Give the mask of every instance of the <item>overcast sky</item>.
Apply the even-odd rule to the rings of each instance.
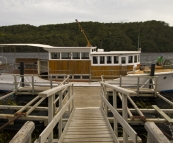
[[[0,0],[0,26],[12,25],[21,24],[28,24],[37,26],[41,25],[65,23],[70,23],[75,22],[75,19],[78,19],[79,22],[86,21],[101,22],[108,23],[113,22],[111,23],[128,22],[136,22],[152,20],[163,21],[167,23],[171,26],[173,26],[173,0]]]

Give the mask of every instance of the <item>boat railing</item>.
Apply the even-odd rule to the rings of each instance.
[[[136,95],[136,92],[126,89],[123,88],[118,86],[111,85],[107,83],[103,82],[100,82],[101,86],[101,90],[100,94],[101,98],[101,107],[104,114],[107,119],[108,119],[108,110],[110,110],[112,112],[114,120],[114,127],[112,128],[111,125],[110,125],[110,129],[112,129],[112,135],[113,135],[115,140],[118,142],[118,124],[120,124],[122,126],[123,130],[123,141],[124,143],[128,143],[128,135],[132,142],[136,143],[137,141],[137,134],[134,130],[127,122],[128,118],[127,103],[127,98],[128,96],[132,96]],[[122,99],[122,117],[117,111],[117,104],[116,95],[119,93],[121,95]],[[108,100],[107,88],[113,90],[113,105],[110,104]],[[108,120],[109,125],[110,123]]]

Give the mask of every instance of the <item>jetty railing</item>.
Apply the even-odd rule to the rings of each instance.
[[[27,121],[17,133],[12,139],[9,143],[31,143],[31,135],[33,131],[35,128],[35,124],[31,121]]]
[[[58,86],[59,84],[61,85],[67,83],[69,83],[70,77],[70,75],[67,75],[65,79],[63,79],[63,81],[61,83],[59,82],[54,82],[52,78],[52,75],[49,75],[49,79],[51,80],[45,80],[38,77],[38,75],[31,75],[25,74],[27,75],[13,75],[14,77],[14,86],[15,94],[18,94],[20,90],[18,90],[22,87],[26,86],[30,88],[31,88],[32,94],[35,94],[35,89],[36,85],[38,88],[38,86],[43,87],[47,87],[52,88]],[[46,74],[45,76],[47,76]]]
[[[54,127],[58,124],[58,135],[59,139],[63,134],[62,133],[63,128],[62,127],[62,122],[63,114],[68,110],[69,115],[71,114],[74,108],[74,102],[73,83],[69,83],[67,84],[58,86],[51,89],[49,89],[40,93],[39,96],[42,97],[47,97],[48,99],[48,125],[39,136],[39,139],[35,142],[44,143],[47,139],[48,137],[48,143],[53,143],[53,131]],[[59,106],[57,114],[54,108],[54,97],[58,92],[59,98]],[[63,93],[66,88],[68,90],[67,95],[68,95],[68,99],[64,105],[62,103],[63,97]],[[70,87],[72,87],[72,90],[70,90]]]
[[[114,135],[114,139],[117,140],[117,143],[118,143],[118,123],[123,127],[123,141],[124,143],[128,143],[128,136],[129,136],[131,140],[135,143],[137,142],[137,134],[127,122],[128,117],[127,112],[128,114],[127,107],[127,96],[134,95],[136,95],[136,92],[126,89],[116,86],[112,85],[102,82],[100,82],[101,86],[101,92],[100,94],[101,98],[102,106],[101,106],[103,110],[106,117],[108,118],[108,108],[111,111],[114,117],[114,129],[112,133]],[[117,109],[117,102],[116,95],[114,95],[118,93],[118,92],[122,94],[122,107],[123,113],[122,111],[122,116],[118,113],[116,109]],[[113,106],[109,103],[107,95],[106,88],[111,88],[113,91]],[[111,130],[111,125],[110,128]]]
[[[137,91],[137,95],[139,95],[140,91],[140,89],[144,88],[148,88],[153,90],[156,96],[157,91],[158,87],[157,89],[158,83],[158,76],[146,76],[148,75],[139,76],[135,75],[131,76],[121,76],[123,75],[115,76],[105,76],[103,75],[101,76],[102,82],[106,82],[112,84],[113,85],[117,85],[121,87],[131,88],[135,87]],[[112,78],[112,80],[106,81],[105,78],[105,77]]]

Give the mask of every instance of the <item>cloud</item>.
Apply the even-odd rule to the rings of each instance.
[[[173,2],[172,0],[167,0],[166,2],[162,0],[107,0],[109,1],[101,0],[0,0],[0,16],[1,18],[0,25],[26,24],[37,25],[35,26],[47,24],[64,23],[68,23],[75,22],[75,19],[78,19],[80,21],[91,21],[106,22],[104,23],[111,22],[129,22],[138,21],[157,20],[164,21],[172,26],[173,24],[172,16],[173,10],[172,8]]]

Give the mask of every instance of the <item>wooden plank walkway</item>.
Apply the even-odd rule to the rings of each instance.
[[[114,141],[111,135],[111,133],[107,125],[103,115],[100,108],[98,107],[90,107],[86,108],[75,108],[74,110],[74,114],[73,114],[68,127],[64,136],[63,143],[79,143],[77,142],[84,143],[102,143],[100,142],[109,143],[113,143]]]

